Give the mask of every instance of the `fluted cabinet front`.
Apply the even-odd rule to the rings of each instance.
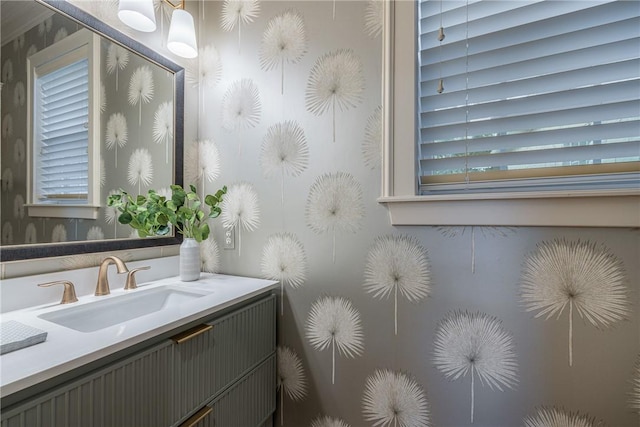
[[[174,403],[176,419],[182,418],[203,405],[253,368],[259,363],[275,352],[275,296],[259,301],[209,323],[213,328],[205,333],[196,336],[183,344],[176,344],[174,357],[176,385],[180,391]]]
[[[171,372],[173,365],[173,347],[170,342],[165,342],[115,364],[97,371],[18,406],[2,414],[2,427],[93,426],[97,427],[120,426],[158,426],[169,425],[171,421],[169,407],[173,395]]]
[[[276,363],[275,356],[272,356],[247,375],[237,382],[227,391],[209,405],[211,413],[203,419],[202,424],[198,424],[199,427],[245,427],[249,426],[256,427],[262,425],[275,409],[276,403],[276,396],[274,392],[276,388]]]

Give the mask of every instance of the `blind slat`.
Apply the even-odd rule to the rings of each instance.
[[[640,153],[640,140],[613,144],[600,144],[550,149],[501,153],[493,153],[473,155],[466,157],[451,157],[442,159],[426,160],[421,161],[422,166],[428,168],[435,175],[442,171],[470,168],[495,168],[507,170],[513,168],[529,165],[541,168],[546,167],[560,166],[565,163],[569,166],[573,163],[577,164],[581,162],[598,163],[625,161],[624,159],[636,156]]]
[[[562,2],[534,1],[436,1],[422,0],[420,4],[419,29],[418,100],[420,175],[424,177],[447,175],[464,180],[465,173],[496,175],[495,171],[510,171],[524,168],[560,170],[581,165],[619,162],[640,164],[640,8],[636,1],[566,1]],[[436,40],[439,26],[444,26],[445,38],[442,42]],[[445,89],[441,94],[437,92],[441,80]],[[423,186],[420,191],[427,192],[429,187]]]

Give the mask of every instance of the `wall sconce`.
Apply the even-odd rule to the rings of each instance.
[[[184,9],[184,4],[185,0],[180,0],[175,4],[170,0],[162,0],[174,9],[172,14],[167,43],[167,47],[172,53],[185,58],[196,58],[198,53],[194,22],[192,15]],[[128,26],[136,30],[144,32],[152,32],[156,30],[156,25],[153,0],[119,0],[118,16],[121,21]]]

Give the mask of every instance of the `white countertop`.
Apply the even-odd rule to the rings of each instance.
[[[79,296],[79,302],[63,305],[50,303],[8,312],[2,314],[2,321],[14,320],[45,331],[49,334],[45,342],[5,354],[0,357],[0,397],[6,396],[84,365],[151,338],[179,327],[275,288],[277,282],[260,279],[214,274],[202,273],[200,280],[191,282],[181,282],[177,276],[139,284],[137,290],[127,291],[120,289],[112,290],[110,295],[97,297],[92,295]],[[212,292],[196,299],[93,332],[79,332],[39,318],[38,315],[96,301],[102,301],[129,293],[141,292],[164,285],[169,285],[196,291],[200,289]]]

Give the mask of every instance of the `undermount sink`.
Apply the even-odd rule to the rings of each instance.
[[[96,301],[55,311],[42,314],[38,318],[81,332],[91,332],[122,323],[171,307],[195,300],[210,293],[203,290],[189,290],[166,286],[145,290],[140,290],[131,293],[113,297],[100,301]]]

